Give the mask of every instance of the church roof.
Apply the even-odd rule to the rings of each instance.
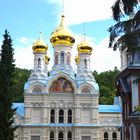
[[[130,87],[126,79],[122,78],[119,79],[119,80],[123,90],[125,93],[130,93],[131,91]]]
[[[119,105],[99,105],[99,112],[102,113],[121,113],[122,111],[121,106]]]
[[[61,16],[61,21],[60,25],[56,28],[54,32],[53,31],[50,38],[50,42],[51,42],[53,46],[61,45],[65,45],[72,46],[73,45],[75,41],[73,33],[64,25],[64,15]]]
[[[121,106],[117,105],[99,105],[99,113],[121,113],[122,111]],[[22,117],[24,117],[24,103],[13,103],[13,108],[17,108],[17,111],[16,109],[17,114],[18,114]]]
[[[13,108],[14,108],[18,109],[16,110],[17,114],[21,116],[22,117],[24,117],[24,103],[13,103]]]

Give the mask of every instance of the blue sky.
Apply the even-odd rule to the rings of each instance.
[[[81,42],[81,37],[84,32],[84,22],[85,24],[85,30],[87,38],[91,43],[93,47],[93,52],[91,58],[91,69],[100,72],[108,70],[112,70],[116,66],[120,69],[120,60],[119,51],[115,52],[111,49],[108,48],[108,38],[109,34],[107,30],[111,25],[115,24],[111,16],[112,15],[110,6],[111,7],[115,0],[100,0],[96,1],[92,0],[64,0],[64,7],[63,4],[63,0],[5,0],[1,0],[0,9],[0,41],[3,41],[2,35],[7,28],[13,40],[13,46],[15,50],[15,57],[16,61],[15,62],[17,67],[24,68],[33,69],[33,62],[32,45],[34,41],[38,38],[40,30],[43,32],[45,42],[49,45],[48,54],[51,59],[49,70],[53,64],[53,50],[49,40],[51,32],[58,26],[62,12],[64,11],[65,18],[65,22],[75,35],[76,41],[75,45],[73,47],[73,61],[76,53],[77,44]],[[73,66],[75,70],[75,68],[74,61],[73,62]]]

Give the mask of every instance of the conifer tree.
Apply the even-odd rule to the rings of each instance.
[[[116,0],[116,1],[112,7],[113,17],[116,22],[117,20],[117,23],[109,28],[110,36],[109,47],[111,47],[115,50],[118,48],[122,50],[123,50],[126,48],[127,48],[127,52],[132,52],[136,50],[140,50],[140,45],[139,41],[140,35],[140,6],[139,8],[140,1],[138,0]],[[126,18],[123,18],[124,17]]]
[[[4,38],[3,43],[1,47],[0,67],[0,140],[13,140],[14,138],[14,132],[16,128],[13,124],[14,124],[14,115],[16,110],[12,108],[12,78],[14,74],[14,70],[15,68],[13,56],[14,55],[14,51],[12,47],[12,40],[7,30],[5,30],[5,34],[3,36]]]

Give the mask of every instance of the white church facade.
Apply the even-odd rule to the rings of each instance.
[[[63,15],[60,24],[51,35],[50,40],[52,44],[54,52],[54,64],[51,70],[48,75],[49,56],[48,58],[47,53],[48,46],[44,42],[41,37],[33,44],[34,62],[34,67],[24,87],[24,103],[14,103],[13,106],[17,108],[15,119],[15,123],[18,127],[15,133],[15,140],[121,140],[121,134],[120,129],[122,120],[121,115],[121,105],[120,100],[116,97],[113,105],[99,105],[99,87],[90,69],[90,57],[92,53],[92,48],[85,38],[82,41],[77,47],[78,53],[77,57],[75,59],[77,67],[77,72],[75,73],[72,68],[71,63],[72,47],[75,41],[74,36],[68,28],[64,24],[64,17]]]

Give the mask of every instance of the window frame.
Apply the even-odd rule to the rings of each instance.
[[[50,140],[55,140],[55,137],[53,136],[55,136],[53,131],[51,131],[50,134]]]
[[[68,118],[67,122],[69,123],[72,123],[72,110],[70,108],[67,113],[68,113],[68,114],[67,120]]]
[[[64,123],[64,111],[65,110],[61,109],[59,111],[59,123]]]
[[[58,140],[64,140],[64,136],[63,132],[59,132],[58,135]],[[62,137],[61,138],[61,136],[62,136]]]
[[[56,110],[52,109],[50,111],[50,123],[55,123],[55,111]],[[53,113],[51,112],[54,111]]]
[[[109,139],[108,136],[108,132],[104,132],[104,140],[108,140]]]

